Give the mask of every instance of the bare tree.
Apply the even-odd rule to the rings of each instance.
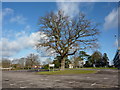
[[[61,70],[64,70],[65,66],[65,60],[64,58],[68,57],[70,55],[74,55],[77,51],[81,49],[85,49],[95,47],[97,46],[96,40],[97,42],[97,37],[95,37],[99,34],[99,30],[96,27],[98,26],[91,22],[91,21],[86,19],[84,14],[80,14],[77,16],[73,18],[69,18],[71,17],[65,15],[64,12],[65,11],[59,10],[57,14],[53,12],[48,13],[46,16],[40,18],[40,32],[43,32],[48,38],[48,40],[46,40],[43,42],[36,43],[38,48],[42,46],[45,47],[47,47],[48,51],[49,49],[53,49],[55,52],[56,53],[61,56]]]
[[[9,68],[11,65],[11,61],[10,60],[6,58],[2,58],[2,67],[5,68]]]
[[[30,68],[34,65],[39,65],[40,63],[38,59],[39,59],[38,56],[39,55],[31,54],[26,58],[26,66]]]
[[[24,70],[25,66],[26,58],[22,57],[24,58],[20,58],[18,61],[19,66],[20,64],[20,68],[23,68]]]

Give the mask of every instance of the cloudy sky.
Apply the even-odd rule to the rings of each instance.
[[[118,40],[117,41],[118,33],[117,25],[118,23],[118,3],[114,2],[85,2],[87,3],[82,2],[78,3],[80,2],[65,2],[39,2],[13,2],[7,3],[9,2],[3,2],[2,5],[2,25],[3,23],[2,32],[2,36],[0,39],[0,45],[2,45],[2,47],[0,47],[0,51],[2,51],[2,54],[0,54],[1,55],[4,57],[15,58],[25,57],[31,53],[37,53],[34,46],[38,39],[42,40],[44,37],[44,35],[42,34],[37,33],[37,32],[39,29],[39,24],[38,26],[39,19],[40,17],[45,15],[48,12],[52,11],[56,12],[58,9],[62,9],[66,12],[64,13],[67,14],[73,17],[79,13],[80,12],[85,13],[87,18],[93,21],[93,23],[99,23],[98,29],[99,29],[101,33],[99,37],[99,41],[100,47],[99,51],[103,53],[107,53],[110,60],[111,61],[113,59],[117,48]],[[41,49],[40,57],[41,56],[47,56],[46,53],[47,52],[43,49]],[[90,54],[93,52],[91,51],[86,51]],[[1,12],[0,14],[1,16]]]

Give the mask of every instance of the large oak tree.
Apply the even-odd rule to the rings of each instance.
[[[40,46],[47,47],[47,49],[51,49],[55,51],[60,57],[61,55],[61,70],[64,70],[65,66],[65,60],[64,58],[68,57],[70,55],[74,55],[78,50],[90,48],[96,47],[97,45],[96,40],[97,42],[97,37],[95,37],[99,34],[99,30],[96,28],[97,26],[96,24],[91,22],[90,20],[86,19],[86,18],[84,14],[80,14],[77,16],[73,18],[69,18],[71,17],[66,15],[65,16],[64,11],[60,10],[57,13],[51,12],[40,18],[39,21],[40,30],[39,31],[44,33],[48,38],[49,39],[38,43],[37,44],[38,49]]]

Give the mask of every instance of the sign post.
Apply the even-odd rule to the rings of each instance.
[[[54,69],[55,64],[49,64],[49,70],[50,72],[50,67],[52,67],[54,72]]]

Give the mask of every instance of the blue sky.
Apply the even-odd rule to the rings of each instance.
[[[7,3],[9,2],[3,2],[2,5],[2,10],[3,20],[2,25],[3,23],[2,33],[2,37],[0,43],[1,44],[2,42],[2,56],[12,58],[16,58],[25,57],[31,53],[37,53],[35,49],[34,48],[34,44],[37,39],[38,39],[38,35],[37,31],[39,30],[38,22],[40,17],[45,15],[48,12],[52,11],[56,12],[58,9],[62,9],[66,12],[65,13],[73,17],[80,12],[85,13],[87,18],[93,21],[93,22],[100,23],[100,24],[98,27],[101,33],[99,36],[99,41],[100,47],[99,51],[103,53],[107,53],[110,60],[111,61],[113,59],[117,49],[117,45],[118,41],[117,42],[117,37],[115,39],[115,35],[117,36],[118,34],[118,25],[117,27],[118,19],[118,13],[117,11],[118,7],[118,3],[116,2],[90,2],[82,3],[84,2],[78,3],[69,3],[61,2],[63,3],[55,2],[34,2],[36,3],[30,2],[13,2]],[[42,52],[40,56],[44,56],[46,53],[42,48],[41,52]],[[91,51],[86,51],[90,54],[93,52]]]

